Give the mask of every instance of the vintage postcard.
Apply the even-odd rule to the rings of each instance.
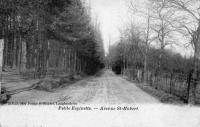
[[[0,0],[0,127],[200,127],[200,0]]]

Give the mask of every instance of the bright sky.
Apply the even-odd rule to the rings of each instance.
[[[102,34],[104,42],[104,46],[107,53],[109,45],[109,40],[111,40],[111,44],[112,44],[118,40],[120,35],[119,32],[119,28],[122,26],[123,22],[127,21],[128,16],[127,12],[128,12],[127,0],[91,0],[91,5],[92,13],[94,17],[97,16],[99,21],[101,25]]]
[[[91,9],[93,17],[97,17],[99,22],[100,22],[104,44],[105,50],[107,54],[108,50],[109,44],[109,39],[112,46],[120,37],[119,29],[123,29],[124,25],[125,24],[129,22],[129,24],[131,20],[135,22],[133,23],[141,24],[139,23],[144,22],[146,21],[142,18],[137,16],[130,15],[130,8],[129,10],[130,1],[133,1],[133,4],[138,8],[144,8],[145,5],[147,0],[87,0],[90,1],[91,7]],[[177,48],[174,50],[179,50],[179,52],[183,55],[188,54],[186,50],[187,49],[181,49]]]

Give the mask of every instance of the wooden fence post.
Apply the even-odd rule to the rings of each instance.
[[[187,91],[187,103],[189,103],[190,94],[190,90],[192,79],[192,72],[190,72],[188,76],[187,83],[188,84]]]
[[[170,94],[172,94],[172,88],[173,78],[173,74],[171,72],[170,77]]]

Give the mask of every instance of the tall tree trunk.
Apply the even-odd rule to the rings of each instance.
[[[76,69],[77,63],[77,55],[75,50],[74,53],[74,73],[78,72],[77,71],[77,67]]]
[[[146,47],[145,51],[144,62],[144,82],[146,86],[147,82],[148,74],[147,69],[147,59],[148,59],[147,55],[148,49]]]
[[[64,48],[63,53],[63,70],[66,70],[66,48]]]
[[[17,40],[15,34],[14,36],[14,40],[13,44],[14,42],[13,47],[13,57],[12,68],[15,69],[16,69],[16,61],[17,47]]]
[[[22,38],[20,34],[19,39],[18,52],[18,67],[20,74],[21,72],[21,63],[22,49]]]
[[[198,62],[200,59],[200,23],[196,32],[193,36],[194,46],[195,50],[194,51],[194,65],[192,77],[193,80],[191,84],[190,85],[189,96],[189,100],[187,101],[191,104],[195,104],[196,94],[196,89],[198,77]]]
[[[124,51],[123,60],[123,77],[125,75],[126,65],[126,53]],[[125,46],[124,49],[125,51]]]
[[[147,31],[145,45],[145,51],[144,56],[145,54],[144,59],[144,83],[147,84],[148,76],[147,64],[148,60],[149,45],[149,41],[150,27],[150,18],[149,9],[148,11],[147,26]]]
[[[191,83],[190,82],[189,94],[189,98],[188,103],[193,104],[195,104],[196,95],[196,91],[197,79],[197,53],[195,53],[194,58],[194,71],[192,75],[192,79],[193,79]]]
[[[13,16],[13,22],[14,20],[13,24],[14,26],[13,39],[13,55],[12,53],[13,57],[12,68],[15,69],[16,69],[16,61],[17,47],[17,39],[16,32],[17,34],[16,29],[16,18],[17,17]]]
[[[3,59],[4,59],[3,62],[4,62],[3,65],[3,70],[4,72],[6,65],[7,67],[8,55],[8,16],[5,16],[6,20],[5,19],[5,24],[4,28],[5,26],[4,33],[4,47],[3,56],[4,54]]]
[[[21,58],[21,71],[24,72],[26,71],[26,66],[27,58],[26,60],[27,49],[26,42],[24,41],[22,41],[21,45],[22,49],[21,52],[22,50],[21,56],[22,60]]]
[[[0,95],[1,93],[1,88],[2,78],[3,64],[3,57],[4,43],[4,39],[0,39]]]
[[[50,44],[49,39],[47,43],[49,43],[46,45],[48,45],[47,58],[47,62],[46,60],[47,64],[46,62],[47,70],[48,72],[49,67],[49,62],[51,47],[50,49]]]
[[[69,49],[69,53],[68,57],[69,61],[68,62],[69,66],[68,67],[70,75],[71,73],[71,49]]]

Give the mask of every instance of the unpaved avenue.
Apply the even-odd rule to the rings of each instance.
[[[83,80],[71,85],[64,88],[59,89],[54,92],[47,92],[35,90],[29,91],[14,95],[11,99],[10,102],[60,102],[68,102],[86,104],[115,104],[132,103],[130,104],[139,103],[156,103],[160,102],[153,97],[144,92],[133,83],[130,82],[118,76],[117,76],[112,72],[108,70],[107,70],[99,77],[91,77],[87,79]]]

